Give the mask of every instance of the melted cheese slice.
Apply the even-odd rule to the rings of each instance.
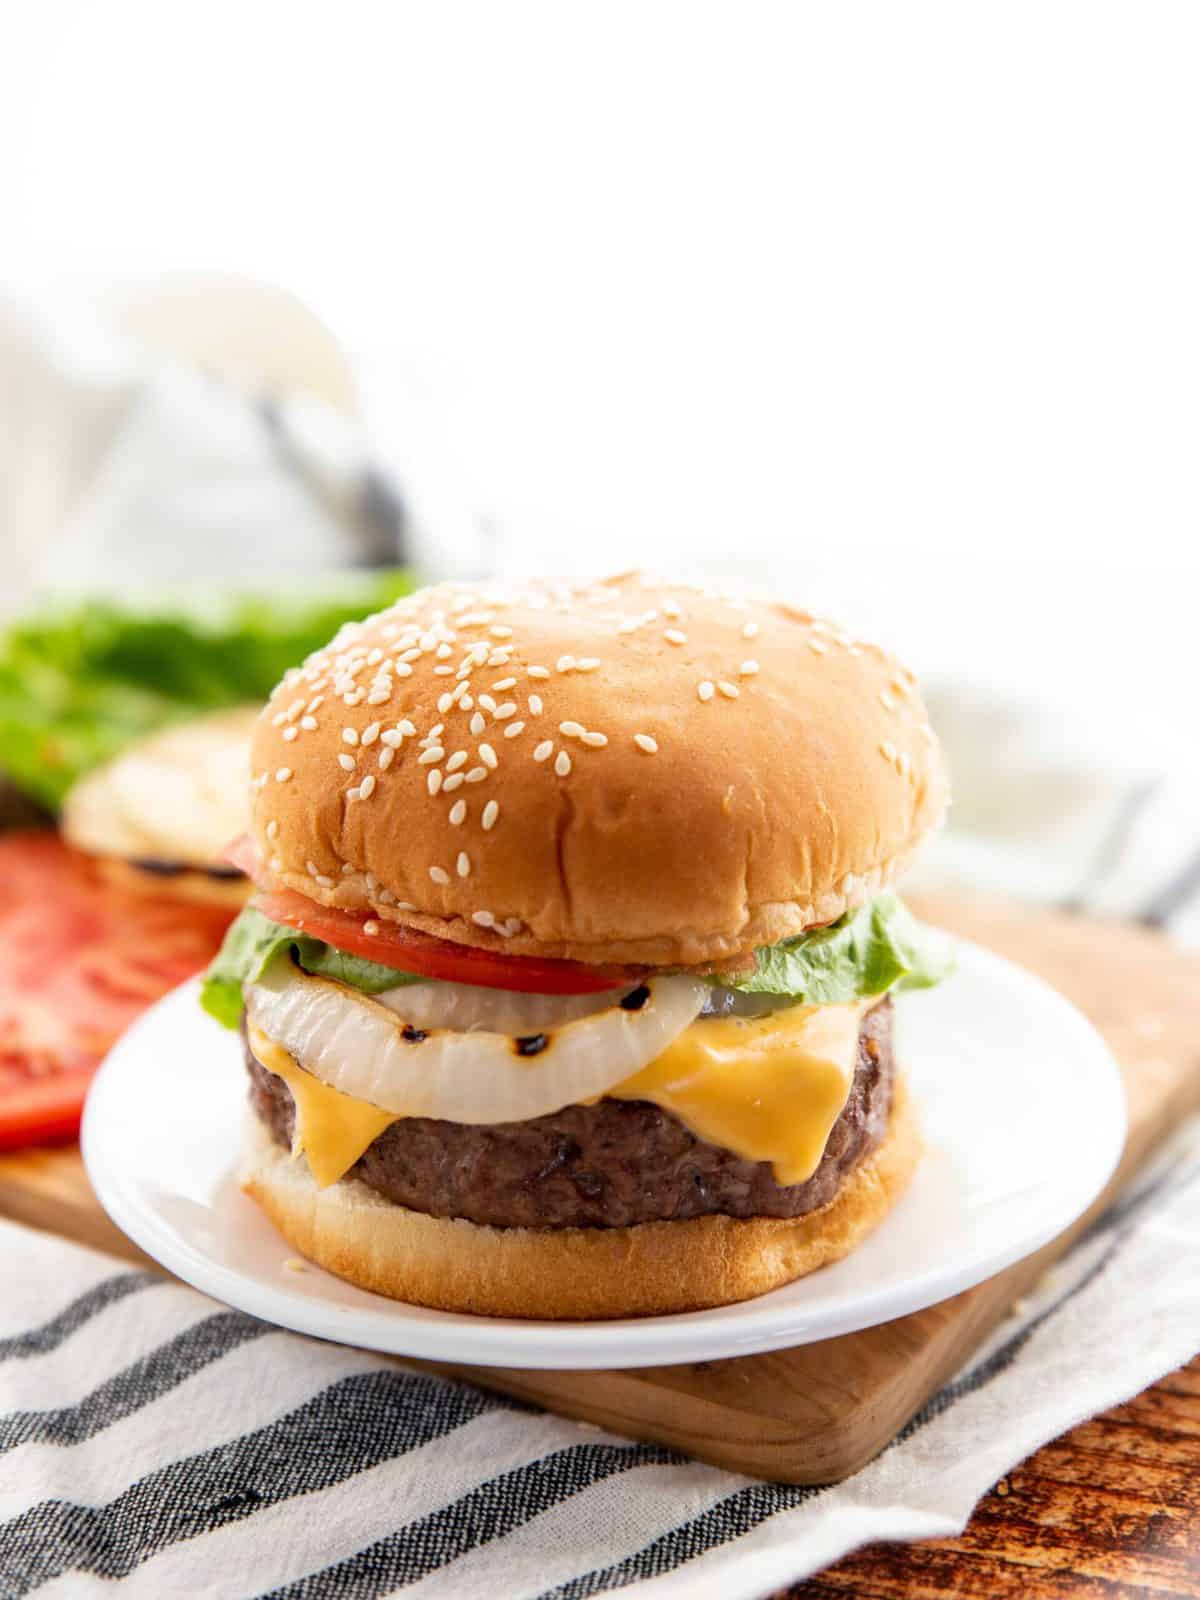
[[[757,1019],[724,1019],[694,1023],[648,1066],[609,1090],[609,1098],[650,1101],[675,1114],[695,1135],[747,1159],[770,1163],[781,1186],[804,1182],[815,1171],[852,1085],[861,1017],[871,1001],[853,1005],[796,1008]],[[396,1115],[335,1090],[303,1069],[285,1049],[251,1026],[250,1045],[259,1061],[288,1084],[296,1106],[292,1154],[305,1154],[318,1187],[326,1187],[344,1175]]]
[[[763,1018],[710,1020],[693,1024],[647,1067],[608,1092],[610,1097],[650,1101],[675,1114],[695,1135],[749,1160],[771,1163],[777,1182],[786,1187],[811,1177],[822,1157],[834,1123],[847,1102],[854,1074],[860,1021],[867,1004],[793,1008]]]
[[[340,1179],[379,1135],[396,1119],[396,1115],[334,1089],[298,1065],[291,1054],[253,1025],[247,1030],[251,1049],[263,1066],[286,1082],[295,1103],[292,1153],[295,1158],[304,1153],[318,1187],[324,1188]]]

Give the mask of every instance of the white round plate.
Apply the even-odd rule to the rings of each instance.
[[[1124,1096],[1116,1064],[1093,1027],[1050,987],[994,955],[962,942],[956,976],[935,990],[904,995],[897,1002],[899,1055],[909,1072],[928,1147],[911,1188],[882,1226],[846,1260],[760,1298],[709,1311],[620,1321],[557,1323],[442,1313],[392,1301],[352,1287],[309,1263],[301,1274],[284,1268],[293,1251],[237,1186],[235,1171],[245,1112],[246,1084],[240,1040],[198,1009],[196,979],[163,998],[121,1039],[102,1067],[87,1101],[82,1134],[83,1156],[98,1198],[116,1223],[151,1256],[199,1290],[272,1323],[318,1337],[402,1355],[508,1367],[580,1369],[678,1363],[752,1353],[822,1339],[894,1319],[956,1294],[1039,1248],[1080,1216],[1104,1185],[1118,1160],[1125,1132]]]

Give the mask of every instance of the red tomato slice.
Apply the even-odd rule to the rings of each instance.
[[[120,1034],[150,1003],[206,965],[216,952],[233,911],[125,891],[106,881],[89,858],[69,848],[51,832],[0,835],[0,1149],[75,1135],[85,1090],[96,1067]]]
[[[598,992],[637,980],[637,969],[510,955],[444,940],[409,927],[379,920],[377,934],[366,933],[364,916],[317,904],[296,892],[283,890],[258,893],[250,903],[270,919],[301,930],[335,947],[403,971],[439,979],[523,993],[578,994]]]
[[[262,863],[257,845],[248,833],[242,833],[225,848],[225,860],[242,871],[248,877],[257,883],[262,878]]]

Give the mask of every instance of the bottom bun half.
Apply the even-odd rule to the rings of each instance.
[[[796,1219],[708,1217],[613,1228],[543,1230],[489,1227],[458,1219],[440,1219],[393,1204],[354,1178],[318,1190],[304,1158],[294,1159],[274,1141],[252,1112],[241,1183],[297,1252],[355,1285],[395,1299],[446,1311],[521,1318],[560,1320],[603,1319],[682,1312],[730,1304],[766,1293],[846,1256],[885,1218],[909,1184],[921,1152],[917,1120],[903,1080],[898,1078],[888,1133],[882,1143],[850,1174],[831,1203]]]

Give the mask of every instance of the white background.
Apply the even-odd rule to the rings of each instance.
[[[512,3],[163,5],[152,0],[43,0],[5,13],[0,61],[0,218],[7,275],[87,280],[189,266],[245,272],[292,287],[329,322],[356,359],[376,441],[418,476],[433,464],[495,531],[497,560],[585,568],[637,559],[734,572],[825,600],[892,635],[922,664],[991,677],[1011,672],[1194,731],[1195,608],[1200,589],[1200,224],[1200,14],[1192,4],[833,5]]]

